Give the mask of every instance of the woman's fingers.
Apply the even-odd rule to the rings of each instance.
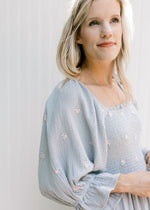
[[[147,170],[150,170],[150,156],[148,159]]]

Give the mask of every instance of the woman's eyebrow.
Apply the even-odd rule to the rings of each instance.
[[[86,20],[88,21],[94,19],[101,19],[98,17],[92,17],[88,19]],[[119,16],[121,15],[115,14],[111,16],[111,18],[115,16],[116,17],[121,17]]]

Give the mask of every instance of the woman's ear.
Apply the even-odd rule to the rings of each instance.
[[[77,38],[76,43],[78,44],[82,44],[81,39],[79,38]]]
[[[82,44],[81,38],[78,36],[77,35],[76,43],[78,44]]]

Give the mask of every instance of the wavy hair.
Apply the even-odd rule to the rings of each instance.
[[[61,87],[65,84],[68,79],[73,79],[78,78],[81,71],[81,66],[84,61],[85,56],[82,47],[76,43],[77,37],[80,31],[81,25],[87,16],[88,12],[93,0],[75,0],[74,4],[73,4],[69,15],[66,21],[64,26],[57,49],[56,61],[58,68],[65,76],[65,80]],[[122,32],[123,30],[122,39],[122,43],[120,51],[114,62],[119,79],[123,86],[126,94],[127,101],[131,99],[131,97],[133,101],[132,91],[132,87],[130,82],[127,76],[127,68],[130,57],[130,53],[131,49],[130,50],[131,43],[133,36],[133,23],[132,8],[129,0],[115,0],[119,2],[120,6],[122,26]],[[115,78],[115,72],[113,76]]]

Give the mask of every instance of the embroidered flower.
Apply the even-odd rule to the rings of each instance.
[[[75,109],[76,114],[79,114],[80,113],[80,109],[78,108]]]
[[[107,140],[107,145],[110,146],[112,144],[108,141]]]
[[[64,133],[62,133],[62,136],[64,140],[68,138],[68,135]]]
[[[121,160],[121,165],[124,165],[125,164],[125,160]]]
[[[59,174],[59,169],[56,169],[55,172],[57,174]]]
[[[45,158],[45,154],[41,154],[40,156],[43,160]]]

